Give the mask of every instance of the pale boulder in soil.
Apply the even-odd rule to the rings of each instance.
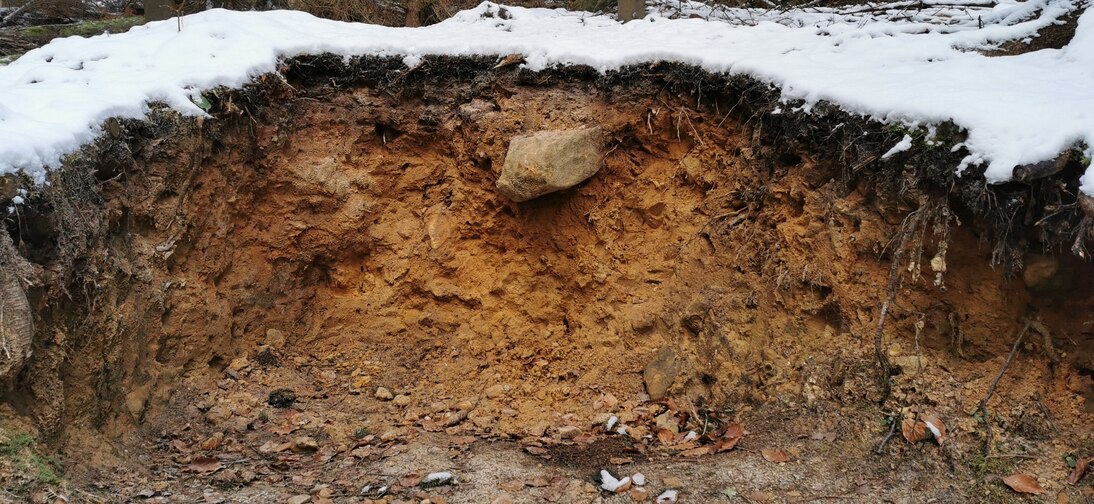
[[[496,184],[501,193],[516,202],[527,201],[543,195],[575,186],[597,173],[602,165],[602,133],[599,127],[584,129],[543,131],[515,137],[511,140],[501,175]]]

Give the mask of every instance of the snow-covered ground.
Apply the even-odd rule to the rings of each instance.
[[[275,71],[279,59],[306,54],[402,56],[407,66],[419,65],[425,55],[525,55],[527,68],[542,69],[553,65],[584,64],[605,72],[627,65],[669,60],[697,65],[711,72],[743,73],[779,86],[786,100],[804,100],[806,109],[821,100],[885,121],[925,125],[951,120],[970,131],[964,146],[971,153],[957,169],[986,162],[989,182],[1007,181],[1015,166],[1048,160],[1079,142],[1094,146],[1094,11],[1083,14],[1072,44],[1061,50],[1042,50],[1019,55],[990,57],[980,53],[1004,41],[1030,38],[1087,0],[1002,0],[997,4],[955,6],[936,0],[892,3],[842,9],[714,9],[692,2],[658,0],[646,19],[621,25],[611,17],[559,10],[506,7],[486,3],[427,28],[395,28],[328,21],[294,11],[244,12],[213,10],[186,17],[180,32],[174,19],[137,27],[124,34],[59,39],[0,68],[0,172],[25,171],[39,181],[67,155],[95,138],[107,117],[143,117],[150,101],[161,101],[186,114],[200,114],[201,91],[218,86],[239,87],[262,73]],[[1093,169],[1083,177],[1083,191],[1094,196]]]

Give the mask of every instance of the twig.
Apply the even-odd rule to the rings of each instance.
[[[1032,460],[1036,460],[1038,458],[1030,455],[1018,454],[994,454],[984,457],[987,459],[1001,459],[1012,458]]]
[[[1041,400],[1039,393],[1038,395],[1034,397],[1034,402],[1045,416],[1050,428],[1055,431],[1056,427],[1054,422],[1052,413],[1045,405]]]
[[[1044,351],[1049,358],[1053,367],[1057,366],[1062,361],[1059,355],[1056,351],[1052,339],[1051,333],[1044,324],[1037,320],[1027,320],[1027,324],[1038,333],[1042,336]]]
[[[922,372],[921,354],[919,341],[922,332],[925,326],[925,314],[920,314],[919,320],[914,324],[915,334],[914,344],[916,355],[916,373],[917,375]]]
[[[986,406],[996,389],[1006,371],[1009,367],[1019,348],[1021,342],[1025,334],[1030,329],[1031,323],[1027,320],[1023,328],[1019,333],[1014,343],[1011,351],[1003,366],[989,388],[986,395],[979,403],[976,411],[980,412],[986,424],[987,422],[987,413]]]
[[[875,357],[879,366],[878,380],[882,390],[882,395],[878,403],[882,404],[887,400],[891,392],[891,386],[892,366],[885,354],[883,346],[884,323],[894,299],[900,277],[899,272],[902,262],[903,254],[909,239],[915,232],[921,217],[921,210],[916,210],[907,216],[901,227],[900,238],[892,254],[886,297],[882,304],[874,341]],[[921,209],[925,206],[921,204]]]
[[[876,454],[879,455],[883,454],[885,447],[890,440],[894,436],[899,420],[898,415],[894,414],[889,430],[887,434],[881,441],[875,451]]]

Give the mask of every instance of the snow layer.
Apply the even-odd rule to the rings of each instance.
[[[786,100],[804,100],[806,110],[821,99],[879,120],[912,124],[930,124],[951,120],[970,131],[964,146],[971,153],[961,167],[988,161],[986,178],[993,183],[1009,179],[1015,166],[1050,159],[1080,141],[1094,146],[1094,11],[1082,14],[1074,41],[1063,50],[1043,50],[1015,56],[990,57],[978,52],[1006,40],[1026,39],[1078,6],[1075,0],[1001,0],[1000,4],[957,8],[934,0],[839,10],[703,10],[701,3],[662,0],[656,3],[645,20],[622,24],[609,17],[560,10],[507,7],[486,3],[427,28],[395,28],[328,21],[295,11],[245,12],[212,10],[185,17],[180,32],[175,20],[150,23],[123,34],[59,39],[0,68],[0,174],[23,170],[41,183],[47,170],[99,134],[101,123],[109,117],[141,118],[151,101],[163,102],[185,114],[201,115],[201,91],[220,86],[239,87],[263,73],[275,71],[280,58],[311,54],[402,56],[408,66],[420,65],[426,55],[525,55],[526,66],[536,71],[554,65],[585,64],[602,71],[663,60],[695,64],[711,72],[744,73],[776,85]],[[1094,196],[1094,172],[1083,177],[1083,190]]]

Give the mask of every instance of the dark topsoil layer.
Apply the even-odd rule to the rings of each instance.
[[[242,123],[253,121],[262,106],[294,92],[317,98],[347,88],[364,86],[377,89],[399,101],[422,100],[427,87],[462,83],[467,95],[453,98],[465,102],[514,86],[551,87],[566,83],[592,85],[611,100],[624,100],[636,93],[661,93],[755,127],[755,141],[780,156],[816,158],[843,168],[839,176],[848,190],[867,183],[870,193],[893,208],[909,211],[944,203],[964,225],[970,224],[993,250],[992,261],[1008,278],[1021,270],[1024,252],[1053,253],[1068,251],[1085,258],[1092,220],[1082,209],[1091,206],[1079,192],[1079,178],[1089,162],[1078,149],[1063,153],[1056,160],[1017,168],[1014,182],[987,185],[981,167],[971,167],[957,175],[955,168],[968,151],[951,147],[964,141],[965,133],[953,124],[939,124],[931,138],[925,127],[912,130],[847,113],[830,104],[820,103],[807,112],[798,111],[798,103],[781,103],[776,88],[744,76],[715,75],[691,66],[673,63],[640,64],[602,75],[590,67],[576,66],[536,72],[511,66],[496,68],[497,58],[432,57],[410,70],[397,58],[362,57],[344,61],[338,56],[299,57],[284,63],[279,74],[267,75],[240,90],[219,89],[206,93],[215,122],[204,126],[216,146],[216,136]],[[19,218],[7,217],[8,229],[30,262],[46,266],[58,259],[65,266],[55,271],[76,278],[101,227],[90,217],[101,202],[96,186],[139,174],[126,173],[135,155],[156,155],[148,147],[172,140],[172,133],[191,122],[162,107],[155,107],[146,120],[108,120],[103,138],[67,159],[66,169],[54,172],[51,186],[32,190],[26,210]],[[880,157],[908,133],[914,138],[913,148],[881,161]]]

